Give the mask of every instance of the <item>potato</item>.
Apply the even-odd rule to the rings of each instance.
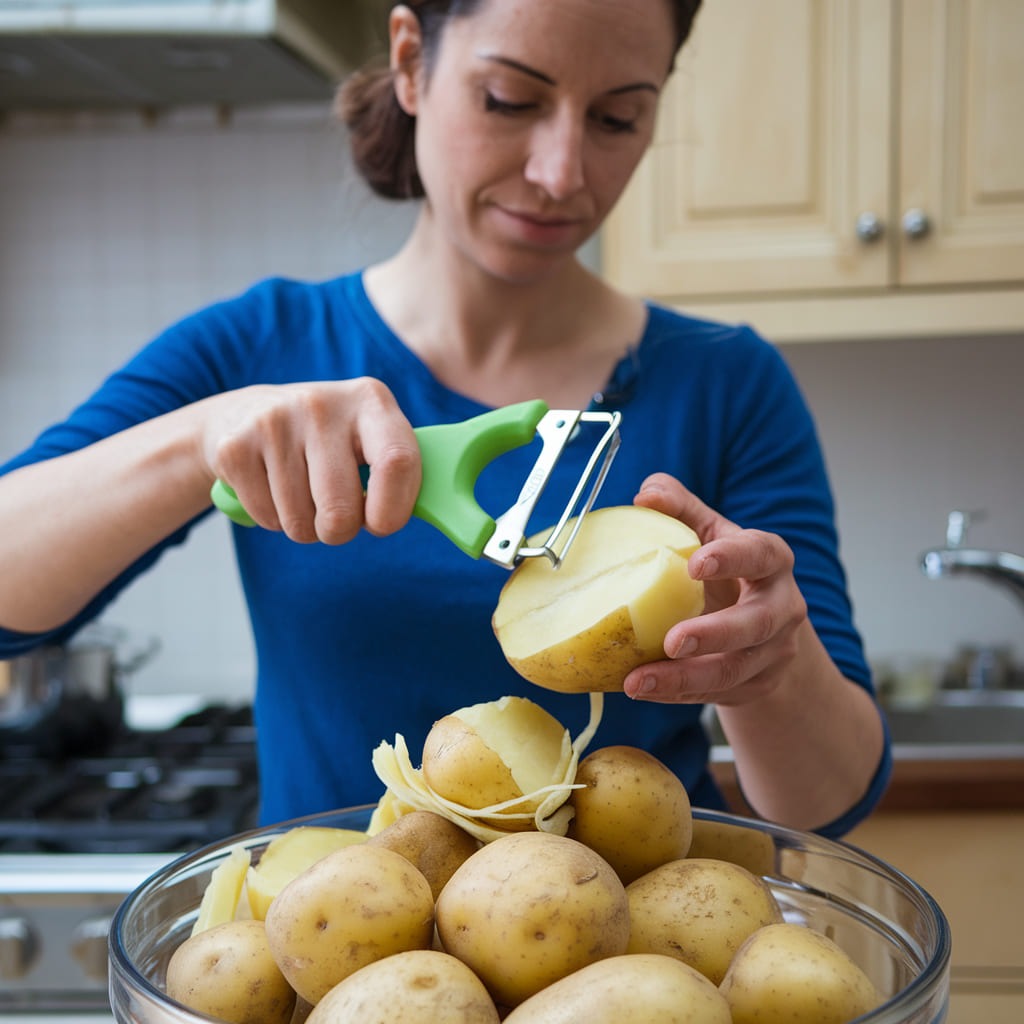
[[[522,797],[552,784],[561,782],[573,753],[570,734],[558,720],[534,702],[524,698],[507,696],[498,700],[465,707],[444,717],[434,724],[424,743],[422,762],[423,778],[438,796],[468,808],[481,809]],[[532,816],[519,821],[504,820],[505,827],[535,828]],[[532,814],[542,797],[511,808]]]
[[[484,846],[458,869],[440,895],[436,908],[437,931],[444,949],[466,963],[479,976],[497,1003],[511,1008],[547,986],[597,959],[625,953],[629,936],[628,904],[624,887],[612,868],[598,854],[573,839],[542,832],[511,833]]]
[[[204,891],[198,914],[193,926],[192,936],[216,926],[233,920],[238,916],[241,897],[251,860],[250,851],[239,846],[232,849],[225,860],[214,869]]]
[[[456,869],[481,846],[478,840],[452,822],[438,814],[426,811],[414,811],[402,816],[368,841],[370,845],[384,846],[402,855],[420,870],[429,883],[435,900]]]
[[[686,856],[690,846],[692,818],[689,796],[681,780],[656,757],[638,748],[622,745],[599,748],[580,761],[575,781],[587,788],[574,790],[570,800],[575,812],[567,834],[593,849],[612,865],[625,885],[660,865]]]
[[[692,835],[688,856],[692,858],[707,858],[728,861],[745,868],[757,876],[770,875],[776,868],[775,844],[771,836],[757,829],[737,824],[693,818]]]
[[[321,999],[307,1019],[310,1024],[499,1024],[498,1011],[483,984],[464,963],[445,953],[426,950],[399,953],[363,967],[337,985]]]
[[[315,1005],[335,984],[365,965],[395,953],[432,946],[434,900],[427,880],[404,856],[384,847],[357,843],[324,856],[286,886],[271,903],[265,922],[270,947],[278,966],[300,997]]]
[[[604,693],[589,694],[590,718],[575,740],[547,711],[523,697],[505,697],[459,710],[435,723],[425,745],[422,768],[414,766],[405,738],[399,733],[392,744],[383,741],[373,750],[372,767],[387,789],[371,816],[371,828],[376,832],[401,815],[415,809],[434,812],[451,821],[485,844],[515,831],[538,830],[565,836],[573,811],[568,805],[579,761],[602,720]]]
[[[883,1000],[873,983],[855,962],[831,939],[803,925],[787,923],[777,923],[759,929],[744,942],[736,954],[719,988],[730,1006],[734,1024],[797,1024],[808,1020],[818,1024],[844,1024],[876,1008]]]
[[[290,882],[318,860],[335,850],[367,840],[367,835],[357,830],[312,826],[296,826],[270,840],[257,862],[249,868],[246,878],[247,899],[253,917],[263,921],[274,897]]]
[[[609,1024],[637,1021],[646,1024],[732,1024],[728,1004],[713,984],[701,974],[677,959],[659,954],[626,954],[605,959],[582,968],[549,986],[522,1003],[504,1018],[506,1024]]]
[[[226,922],[204,930],[190,937],[175,950],[167,964],[166,991],[171,998],[194,1011],[234,1024],[289,1024],[297,997],[272,957],[263,922],[247,919]]]
[[[668,515],[638,506],[615,506],[589,512],[565,561],[557,570],[545,559],[525,558],[504,584],[491,623],[507,662],[521,675],[539,686],[562,692],[619,691],[628,672],[639,665],[665,658],[664,638],[671,625],[702,613],[704,602],[703,584],[689,578],[687,559],[701,544],[692,529]],[[543,535],[531,539],[532,545],[543,541]]]
[[[628,953],[660,953],[676,957],[696,969],[716,985],[721,982],[736,951],[749,935],[762,926],[782,920],[781,912],[770,889],[762,879],[735,864],[710,859],[688,858],[662,865],[630,884],[626,890],[630,908],[631,931]]]

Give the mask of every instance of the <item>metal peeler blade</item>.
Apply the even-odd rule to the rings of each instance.
[[[543,416],[536,429],[544,445],[516,502],[496,520],[494,533],[484,546],[483,557],[511,569],[526,557],[547,557],[556,569],[561,565],[579,530],[586,514],[592,509],[621,441],[619,430],[622,415],[617,412],[585,412],[574,410],[551,410]],[[526,531],[533,510],[562,452],[574,435],[581,422],[603,422],[607,427],[593,450],[581,476],[559,519],[540,547],[525,547]]]

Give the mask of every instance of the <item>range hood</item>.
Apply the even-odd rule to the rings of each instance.
[[[0,0],[0,110],[37,109],[84,109],[100,107],[162,107],[198,104],[245,105],[328,99],[338,81],[368,58],[384,52],[387,18],[392,0]]]

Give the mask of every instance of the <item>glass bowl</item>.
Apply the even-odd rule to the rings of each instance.
[[[884,862],[852,846],[808,833],[721,813],[694,809],[694,818],[749,829],[768,837],[773,848],[774,869],[765,876],[788,921],[802,923],[831,937],[860,964],[888,1000],[874,1011],[857,1019],[860,1024],[937,1024],[947,1018],[949,994],[950,931],[946,918],[934,899],[911,879]],[[145,881],[122,902],[112,924],[109,941],[111,1007],[118,1024],[199,1024],[213,1019],[188,1010],[165,996],[164,985],[166,967],[173,950],[189,935],[211,873],[237,844],[250,849],[254,862],[273,837],[299,824],[365,830],[373,807],[365,806],[316,815],[245,833],[178,858]]]

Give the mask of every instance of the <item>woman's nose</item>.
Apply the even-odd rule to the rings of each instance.
[[[552,199],[563,200],[570,197],[583,187],[585,179],[583,164],[584,128],[565,115],[564,116],[537,125],[532,140],[532,146],[525,170],[525,177],[532,184],[544,190]]]

